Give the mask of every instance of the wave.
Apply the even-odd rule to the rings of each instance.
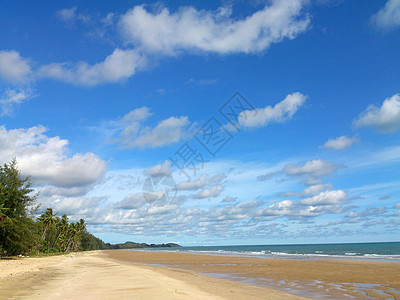
[[[272,258],[283,258],[306,259],[321,258],[344,259],[356,259],[373,260],[396,261],[400,261],[400,255],[367,254],[363,254],[354,252],[347,252],[343,254],[329,254],[322,251],[315,251],[315,253],[297,253],[283,252],[263,250],[259,251],[246,251],[224,250],[183,250],[166,251],[169,252],[174,252],[198,254],[214,255],[231,256],[245,256],[249,257]]]
[[[212,255],[235,256],[241,256],[265,258],[300,259],[321,259],[368,260],[391,261],[400,261],[400,242],[393,242],[391,243],[374,243],[330,244],[309,244],[287,245],[249,245],[227,246],[201,246],[161,249],[143,249],[140,251],[156,251],[180,253],[205,254]]]

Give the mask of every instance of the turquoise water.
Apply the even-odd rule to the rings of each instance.
[[[251,245],[229,246],[203,246],[159,249],[155,250],[146,249],[145,251],[164,251],[183,252],[218,255],[235,256],[251,256],[269,258],[282,258],[305,259],[325,258],[342,259],[358,259],[373,260],[396,261],[400,261],[400,242],[386,242],[384,243],[354,243],[332,244],[308,244],[286,245]]]

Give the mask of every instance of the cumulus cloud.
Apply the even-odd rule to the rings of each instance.
[[[70,218],[71,216],[75,219],[79,219],[81,217],[85,217],[86,215],[90,215],[99,211],[99,205],[105,201],[105,198],[101,197],[66,197],[66,198],[54,200],[51,204],[53,208],[54,206],[54,210],[61,214],[67,214]]]
[[[258,215],[263,216],[272,216],[287,215],[291,215],[291,209],[294,203],[293,201],[289,200],[283,200],[283,201],[276,203],[275,203],[271,205],[267,208],[260,209],[257,213]]]
[[[199,199],[209,198],[213,197],[217,197],[220,195],[224,188],[222,185],[215,185],[208,188],[204,189],[196,194],[195,193],[194,198]]]
[[[211,176],[203,175],[199,178],[195,180],[191,180],[183,182],[180,183],[176,185],[177,190],[196,190],[204,187],[211,184],[216,184],[221,182],[226,176],[223,174],[217,174],[219,175]]]
[[[137,209],[144,206],[149,202],[153,202],[157,200],[162,199],[166,196],[165,195],[163,191],[155,191],[157,192],[146,193],[146,198],[143,193],[138,193],[130,194],[127,196],[120,202],[115,205],[115,208],[125,209]],[[151,200],[153,201],[149,201],[149,199]]]
[[[314,195],[320,193],[320,192],[326,190],[331,189],[333,188],[332,184],[315,184],[317,185],[312,185],[305,189],[302,193],[303,196],[307,196]]]
[[[395,29],[395,28],[400,26],[400,1],[398,0],[388,0],[383,8],[381,9],[375,14],[371,17],[371,22],[376,26],[381,29],[386,30]]]
[[[143,107],[130,111],[128,114],[124,115],[124,116],[121,121],[123,123],[131,124],[135,124],[141,121],[145,120],[152,115],[149,108],[144,106]]]
[[[241,202],[242,203],[236,203],[232,205],[228,205],[223,207],[217,206],[213,206],[200,217],[200,223],[209,225],[216,221],[217,221],[220,226],[222,222],[226,222],[224,228],[226,225],[232,227],[237,224],[233,223],[237,220],[242,220],[247,218],[251,218],[255,213],[255,210],[264,203],[258,201],[252,200]]]
[[[173,117],[160,121],[154,128],[148,127],[143,128],[139,135],[130,143],[128,147],[150,148],[154,148],[163,146],[178,142],[178,141],[189,136],[187,131],[185,129],[190,123],[186,116],[178,117]]]
[[[345,167],[342,165],[333,163],[325,160],[318,159],[316,160],[309,161],[302,165],[298,165],[290,164],[286,165],[283,169],[284,173],[291,176],[307,176],[313,179],[318,179],[322,177],[330,175],[334,173],[338,170]]]
[[[350,138],[346,136],[340,136],[340,137],[332,139],[330,139],[323,145],[320,147],[323,148],[337,150],[342,150],[348,148],[354,144],[355,143],[359,141],[359,140],[356,136],[351,138]]]
[[[123,148],[156,148],[175,143],[190,136],[191,132],[191,128],[189,128],[190,122],[186,116],[174,117],[173,116],[161,121],[154,127],[144,126],[143,123],[151,114],[147,107],[143,107],[138,109],[137,109],[130,112],[122,118],[120,122],[123,126],[118,138],[113,139],[112,142],[120,144]]]
[[[279,1],[275,0],[268,6],[241,20],[236,20],[231,17],[231,9],[226,7],[215,11],[197,10],[192,7],[182,7],[172,13],[166,8],[159,9],[153,13],[146,10],[144,6],[136,6],[123,15],[120,21],[120,26],[126,40],[136,46],[149,52],[173,55],[183,51],[198,52],[212,52],[220,54],[241,53],[255,53],[262,52],[269,48],[271,44],[279,42],[285,39],[292,39],[309,28],[310,18],[302,13],[303,1],[297,0]]]
[[[170,175],[171,173],[170,167],[171,163],[168,161],[163,162],[165,163],[155,165],[151,167],[145,171],[145,174],[151,176],[163,176]]]
[[[146,65],[146,61],[145,57],[135,50],[125,50],[116,48],[104,61],[91,65],[83,61],[75,63],[53,63],[40,67],[38,74],[39,76],[47,78],[55,79],[69,83],[86,86],[93,86],[105,83],[114,83],[126,79],[135,74],[136,71],[142,69]]]
[[[8,116],[12,115],[14,110],[16,106],[18,106],[22,103],[33,98],[35,96],[31,89],[29,88],[19,88],[17,89],[8,89],[1,95],[0,100],[0,107],[1,109],[0,116]]]
[[[265,126],[271,123],[282,123],[288,120],[290,120],[297,111],[304,103],[307,97],[299,92],[295,92],[297,93],[290,94],[285,97],[285,99],[278,103],[274,107],[268,106],[267,107],[253,110],[246,110],[240,113],[238,118],[238,122],[241,126],[248,127],[258,127]]]
[[[85,195],[92,187],[91,185],[87,186],[82,186],[66,187],[44,186],[40,186],[35,189],[38,191],[41,198],[56,197],[77,197]]]
[[[342,200],[346,197],[347,197],[347,193],[342,190],[332,190],[328,191],[322,192],[321,193],[312,197],[303,199],[299,202],[303,205],[315,206],[326,205],[333,205],[341,203]]]
[[[317,195],[297,201],[285,200],[275,203],[266,208],[259,209],[257,212],[257,216],[276,217],[285,216],[291,218],[304,218],[317,217],[326,214],[337,214],[342,213],[346,210],[343,206],[343,200],[348,194],[341,190],[331,190],[329,191],[324,191]]]
[[[226,196],[222,201],[222,202],[227,203],[232,202],[236,202],[237,200],[237,198],[235,197]]]
[[[49,137],[44,134],[48,130],[41,126],[37,126],[26,129],[21,129],[7,130],[4,126],[0,126],[0,147],[2,150],[0,154],[0,163],[7,163],[14,157],[16,158],[21,172],[24,176],[31,176],[33,180],[36,184],[47,184],[59,187],[64,187],[85,186],[93,183],[104,175],[107,167],[106,163],[96,155],[92,153],[83,154],[79,153],[69,157],[66,156],[68,141],[57,137]]]
[[[394,132],[400,129],[400,94],[396,94],[391,97],[386,99],[385,99],[381,107],[377,107],[373,105],[368,106],[366,110],[362,113],[360,115],[358,119],[354,121],[353,125],[355,128],[368,127],[375,127],[378,132],[386,133],[387,132]]]
[[[28,81],[32,71],[28,59],[22,58],[18,52],[14,50],[6,51],[8,50],[0,51],[0,77],[4,80],[11,83],[22,83]]]

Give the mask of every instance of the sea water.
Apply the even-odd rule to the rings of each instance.
[[[382,242],[378,243],[346,243],[324,244],[305,244],[271,245],[247,245],[225,246],[202,246],[188,247],[170,248],[144,249],[144,251],[159,251],[176,252],[232,256],[245,256],[265,258],[303,259],[316,259],[320,258],[327,259],[357,259],[366,260],[389,261],[400,261],[400,242]]]

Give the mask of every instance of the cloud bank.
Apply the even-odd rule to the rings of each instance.
[[[0,147],[2,150],[0,154],[0,164],[8,163],[14,157],[17,159],[18,165],[23,176],[31,176],[34,184],[46,184],[58,187],[70,188],[89,185],[94,183],[105,174],[107,168],[107,164],[95,154],[89,152],[84,154],[78,153],[70,157],[66,156],[68,141],[57,137],[49,137],[44,134],[48,130],[42,126],[37,126],[26,129],[19,129],[7,130],[4,126],[0,126]]]
[[[279,42],[285,39],[292,39],[307,29],[310,23],[310,18],[302,13],[303,1],[295,0],[280,1],[274,0],[271,5],[264,8],[241,20],[237,20],[231,17],[232,11],[230,7],[223,7],[216,11],[197,10],[192,7],[181,7],[175,12],[170,12],[166,7],[152,12],[147,11],[144,5],[134,7],[121,17],[120,26],[126,40],[135,46],[147,52],[165,55],[175,55],[184,51],[193,53],[211,52],[221,54],[244,53],[257,53],[262,52],[269,48],[271,44]]]

